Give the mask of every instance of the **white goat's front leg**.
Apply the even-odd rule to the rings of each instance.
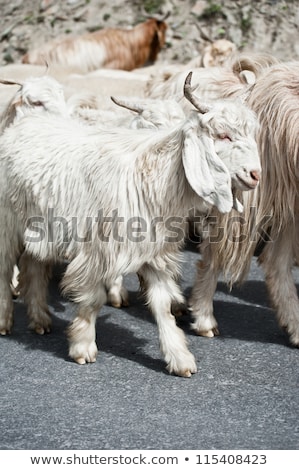
[[[281,233],[277,239],[267,244],[259,258],[260,262],[265,274],[265,279],[271,303],[276,310],[277,318],[280,326],[286,330],[289,336],[291,344],[298,347],[299,345],[299,301],[296,288],[292,274],[292,269],[295,262],[295,252],[294,241],[298,235],[295,228],[290,227],[282,233]]]
[[[195,359],[187,347],[184,333],[176,324],[175,318],[171,312],[171,306],[172,300],[183,303],[184,299],[176,282],[165,272],[159,271],[148,265],[144,265],[138,274],[141,276],[141,282],[146,294],[148,303],[157,323],[159,334],[160,345],[161,351],[167,364],[167,370],[171,373],[184,377],[189,377],[197,371]]]
[[[123,283],[123,277],[119,276],[115,281],[106,286],[108,292],[107,297],[108,295],[108,301],[113,307],[118,308],[122,307],[122,306],[126,307],[129,306],[129,296],[128,292],[124,286]]]
[[[30,255],[26,253],[23,253],[20,259],[19,264],[20,271],[19,278],[19,287],[20,297],[23,298],[27,306],[27,313],[29,320],[29,328],[33,330],[38,334],[42,335],[50,332],[52,322],[50,313],[48,308],[47,301],[48,285],[51,274],[51,267],[49,263],[41,262]]]
[[[212,253],[209,247],[205,251],[203,260],[198,261],[197,266],[197,273],[192,292],[191,298],[189,303],[193,320],[191,327],[198,335],[213,338],[215,335],[219,335],[218,325],[213,313],[213,298],[216,290],[218,278],[218,270],[213,267],[214,264],[211,259]]]
[[[100,283],[92,294],[90,303],[84,302],[79,302],[77,314],[75,318],[68,328],[69,350],[69,355],[73,360],[79,364],[91,363],[96,361],[98,351],[96,343],[96,333],[95,328],[98,311],[106,301],[106,291],[104,284]]]

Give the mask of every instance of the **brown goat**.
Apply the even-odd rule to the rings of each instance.
[[[164,45],[167,26],[166,21],[151,18],[146,21],[137,25],[131,29],[108,28],[79,36],[68,37],[62,36],[38,48],[28,52],[22,59],[22,63],[39,64],[59,64],[77,68],[83,72],[88,72],[100,68],[121,69],[129,71],[155,61],[159,52]]]

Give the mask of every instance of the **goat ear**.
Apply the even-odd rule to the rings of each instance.
[[[200,140],[191,128],[186,132],[182,155],[182,159],[186,177],[190,185],[195,192],[199,196],[205,201],[217,207],[219,211],[223,213],[228,212],[233,208],[233,199],[231,185],[231,180],[229,172],[215,151],[212,139],[202,135]]]

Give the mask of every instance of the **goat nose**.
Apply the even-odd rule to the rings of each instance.
[[[250,175],[253,180],[257,182],[260,180],[261,172],[258,170],[254,170],[250,172]]]

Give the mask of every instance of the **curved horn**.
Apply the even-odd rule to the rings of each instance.
[[[23,83],[12,80],[2,79],[0,79],[0,83],[6,85],[17,85],[22,87],[23,85]]]
[[[164,21],[170,16],[171,12],[172,11],[167,11],[162,17],[158,19],[158,20],[162,22],[163,21]]]
[[[121,100],[114,98],[116,97],[110,96],[111,100],[117,105],[125,108],[134,112],[141,113],[143,112],[144,108],[139,105],[136,104],[132,105],[126,101]]]
[[[184,85],[184,95],[187,100],[202,114],[207,113],[210,109],[208,105],[205,105],[200,102],[192,92],[191,81],[192,75],[192,71],[190,71],[186,78]]]
[[[243,104],[245,104],[249,98],[252,92],[255,87],[255,82],[254,84],[246,88],[247,89],[243,91],[243,93],[238,96],[238,100],[239,98]]]
[[[160,22],[162,22],[164,21],[170,16],[171,12],[169,9],[165,14],[161,15],[155,14],[150,14],[145,11],[144,7],[143,7],[141,12],[142,16],[143,16],[147,19],[154,19]]]

